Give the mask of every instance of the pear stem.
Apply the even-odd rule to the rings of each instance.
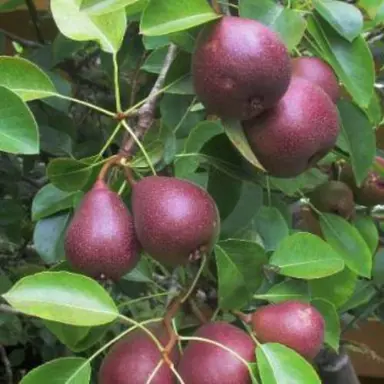
[[[219,0],[211,0],[211,4],[214,11],[218,14],[222,14],[220,5],[218,1]]]
[[[201,255],[202,257],[202,261],[199,269],[192,284],[191,285],[187,293],[182,299],[181,303],[183,303],[187,300],[194,290],[203,271],[206,263],[207,257],[205,253],[202,253]]]
[[[119,163],[120,158],[118,155],[114,155],[109,158],[103,166],[98,176],[98,180],[104,182],[107,174],[112,166],[113,166]]]
[[[247,324],[249,324],[251,321],[251,317],[253,317],[249,314],[246,314],[240,311],[234,310],[233,309],[232,313],[236,316],[242,321]]]

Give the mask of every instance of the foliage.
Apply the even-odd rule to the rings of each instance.
[[[103,354],[109,346],[136,327],[143,327],[146,321],[163,317],[171,300],[194,282],[198,293],[182,304],[174,323],[179,333],[187,335],[200,324],[201,317],[230,320],[240,311],[249,313],[262,305],[295,299],[311,302],[322,314],[326,322],[325,348],[338,350],[343,330],[379,311],[384,284],[380,207],[357,207],[359,217],[349,222],[334,214],[318,212],[306,199],[306,194],[325,181],[343,163],[351,164],[357,184],[364,181],[384,147],[381,139],[383,73],[382,69],[384,2],[359,0],[355,5],[336,0],[290,1],[258,0],[218,1],[194,0],[51,0],[50,9],[36,16],[47,18],[57,26],[59,32],[38,42],[25,40],[0,29],[0,41],[12,42],[16,52],[0,56],[0,335],[11,370],[3,371],[0,363],[0,375],[27,384],[47,382],[53,374],[57,383],[85,384],[93,382]],[[224,13],[258,20],[279,34],[292,56],[313,55],[323,58],[331,65],[344,87],[338,106],[342,128],[336,147],[318,166],[293,179],[278,179],[267,175],[250,147],[238,121],[224,121],[208,114],[194,93],[190,69],[191,57],[198,34],[203,27],[219,18],[218,7]],[[171,175],[192,181],[207,190],[215,199],[221,218],[220,237],[198,280],[199,263],[173,269],[159,264],[145,253],[135,269],[116,282],[100,281],[75,273],[65,260],[63,241],[71,216],[84,195],[93,185],[103,165],[123,149],[132,155],[124,162],[138,180],[151,174]],[[255,383],[320,383],[313,366],[285,345],[267,343],[256,347],[257,363],[249,366]],[[110,187],[119,193],[129,207],[131,190],[123,172],[114,168],[107,179]],[[303,206],[309,208],[318,220],[318,230],[299,222]],[[151,109],[150,125],[143,131],[138,124],[143,105]],[[23,2],[9,0],[0,6],[0,12],[11,12]],[[341,330],[339,320],[352,319]],[[375,172],[384,177],[383,170],[376,164]],[[32,20],[39,29],[39,22],[32,11]],[[29,372],[21,381],[21,372]]]

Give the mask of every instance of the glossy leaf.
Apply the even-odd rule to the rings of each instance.
[[[374,254],[378,246],[379,242],[379,234],[378,229],[372,217],[361,214],[356,216],[356,218],[353,222],[353,224],[357,229],[367,244],[372,254]]]
[[[158,48],[149,54],[141,68],[141,69],[151,73],[159,74],[160,73],[163,66],[163,63],[168,51],[168,47],[167,46]]]
[[[92,171],[96,166],[91,163],[90,159],[77,160],[69,158],[56,158],[49,163],[47,170],[48,177],[54,186],[64,191],[71,192],[77,191],[83,188],[87,184],[88,180],[92,173]]]
[[[142,34],[151,36],[152,35],[163,35],[185,30],[198,25],[206,23],[219,17],[208,4],[205,0],[195,0],[192,2],[188,0],[179,0],[176,2],[170,2],[167,0],[151,0],[142,15],[140,28]]]
[[[297,11],[286,8],[271,0],[260,0],[256,2],[252,0],[242,0],[239,4],[239,11],[241,17],[251,18],[259,21],[279,34],[289,50],[291,50],[299,44],[302,38],[306,28],[306,21]]]
[[[189,153],[198,153],[206,143],[214,137],[224,132],[224,130],[221,124],[217,122],[211,121],[203,121],[196,126],[190,133],[188,137],[185,142],[183,151],[177,158],[175,162],[175,173],[177,177],[182,177],[194,172],[198,168],[199,164],[199,158],[195,156],[188,156]]]
[[[372,274],[373,280],[376,284],[384,285],[384,248],[379,248],[374,257],[374,262]]]
[[[221,224],[221,233],[220,235],[222,239],[232,237],[239,231],[245,228],[251,221],[262,205],[263,195],[262,189],[259,185],[248,182],[243,182],[240,198],[234,209]]]
[[[274,251],[281,241],[289,235],[289,229],[287,223],[282,215],[278,209],[274,207],[262,206],[256,215],[253,221],[255,228],[261,237],[263,241],[263,245],[267,251]]]
[[[64,259],[65,255],[64,246],[64,238],[66,229],[70,219],[70,215],[68,213],[64,213],[39,220],[34,229],[33,239],[35,248],[37,252],[46,264],[52,264]]]
[[[10,90],[0,85],[0,151],[2,151],[10,153],[30,155],[39,153],[39,143],[38,128],[35,120],[31,112],[28,107],[19,96]]]
[[[344,263],[342,258],[332,247],[316,236],[309,233],[296,233],[284,239],[279,245],[270,260],[270,264],[279,268],[279,273],[283,275],[298,278],[309,279],[316,279],[332,275],[340,271],[344,268]]]
[[[357,183],[359,184],[366,178],[367,173],[373,162],[376,152],[376,148],[375,135],[371,124],[365,114],[355,105],[342,99],[338,104],[338,107],[342,121],[342,135],[351,157],[351,163]]]
[[[56,384],[86,384],[90,383],[91,373],[91,367],[85,358],[75,357],[66,357],[53,360],[32,370],[21,380],[20,384],[38,384],[52,382]]]
[[[328,25],[323,21],[310,17],[308,20],[308,31],[312,36],[322,53],[332,66],[340,80],[341,80],[357,104],[363,108],[367,108],[371,100],[373,93],[374,77],[375,79],[373,58],[370,49],[362,36],[355,38],[353,42],[349,42],[341,37]]]
[[[310,292],[312,297],[315,298],[324,299],[330,302],[337,308],[338,308],[347,302],[349,298],[353,295],[356,285],[357,281],[357,277],[356,273],[352,272],[348,267],[345,267],[344,270],[334,275],[320,279],[312,280],[309,283]]]
[[[104,324],[112,322],[118,315],[118,311],[113,301],[106,291],[94,280],[81,275],[64,272],[44,272],[26,277],[16,283],[10,291],[3,295],[3,298],[7,300],[14,308],[28,315],[36,316],[43,319],[61,322],[67,324],[82,326],[92,326]]]
[[[317,12],[344,38],[351,42],[362,32],[363,26],[363,17],[360,11],[354,5],[335,0],[313,0],[313,3]]]
[[[80,10],[92,15],[93,13],[94,15],[107,14],[119,10],[123,11],[126,6],[132,5],[138,2],[140,0],[81,0]]]
[[[73,203],[76,195],[80,193],[69,192],[65,192],[57,188],[52,184],[48,184],[37,192],[32,203],[32,220],[36,221],[59,212],[73,207]]]
[[[271,287],[266,293],[262,294],[258,294],[254,295],[255,299],[265,300],[274,303],[285,302],[283,301],[294,300],[304,301],[308,302],[310,299],[308,284],[306,281],[298,280],[292,280],[286,280],[282,282]]]
[[[340,331],[341,333],[340,325],[340,321],[339,316],[334,305],[326,300],[320,299],[312,299],[311,303],[322,315],[324,319],[325,323],[325,343],[327,344],[337,352],[339,348],[340,338]]]
[[[366,304],[375,296],[377,292],[374,286],[371,281],[363,280],[358,280],[355,290],[353,294],[349,300],[340,308],[339,307],[339,312],[342,313],[346,312],[352,309],[357,308]]]
[[[58,27],[62,34],[72,39],[81,41],[94,40],[98,42],[103,50],[110,53],[116,53],[119,49],[122,42],[126,27],[126,18],[125,13],[119,10],[98,16],[94,15],[89,15],[85,12],[81,12],[79,8],[82,0],[51,0],[51,9],[53,17]]]
[[[267,263],[267,258],[263,249],[256,243],[248,241],[234,239],[221,242],[215,247],[216,261],[218,269],[219,291],[219,306],[224,309],[239,309],[249,301],[262,282],[263,276],[262,266]]]
[[[19,97],[25,101],[29,101],[40,98],[47,97],[47,93],[55,92],[55,88],[49,77],[35,64],[25,59],[18,57],[0,56],[0,73],[2,74],[0,78],[0,86],[3,86],[15,92]]]
[[[372,256],[368,246],[356,228],[355,228],[344,219],[334,214],[325,214],[325,213],[320,216],[320,223],[323,234],[326,240],[344,260],[346,265],[354,272],[358,275],[369,278],[371,277],[372,261]]]
[[[293,383],[298,384],[322,384],[315,370],[310,363],[293,350],[283,345],[276,343],[267,343],[265,344],[259,344],[256,350],[256,358],[261,378],[264,384],[289,384]]]
[[[260,170],[264,170],[264,168],[257,159],[249,145],[246,137],[239,121],[226,120],[222,120],[223,125],[226,133],[228,137],[236,148],[237,148],[244,158],[246,159],[253,165]]]

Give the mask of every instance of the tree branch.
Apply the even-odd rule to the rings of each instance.
[[[16,42],[25,47],[34,48],[39,48],[43,45],[37,42],[25,39],[22,38],[16,35],[1,28],[0,29],[0,33],[4,34],[7,38]]]
[[[40,43],[44,45],[45,41],[39,26],[39,19],[37,10],[33,0],[25,0],[28,10],[30,16],[35,29],[36,35],[37,38]]]
[[[151,126],[153,122],[157,102],[159,98],[159,90],[163,87],[167,73],[176,55],[177,49],[175,45],[171,44],[169,47],[168,52],[164,61],[162,69],[149,95],[147,100],[138,111],[138,121],[135,129],[135,133],[139,140],[144,136]],[[132,137],[128,137],[123,143],[120,150],[120,155],[127,157],[131,157],[135,142]]]
[[[5,348],[1,345],[0,346],[0,359],[2,362],[4,366],[5,372],[5,379],[8,384],[13,384],[13,374],[10,362],[7,355]]]

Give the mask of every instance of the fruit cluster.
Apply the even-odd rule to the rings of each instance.
[[[143,384],[149,382],[159,384],[172,384],[177,382],[176,375],[186,384],[251,384],[250,363],[255,362],[255,354],[256,342],[243,330],[223,321],[208,323],[200,327],[192,337],[185,337],[190,340],[182,353],[174,345],[167,354],[163,354],[169,343],[169,336],[165,328],[161,324],[148,327],[150,334],[142,330],[136,330],[114,345],[104,359],[99,372],[99,384],[124,384],[128,382],[132,384]],[[259,342],[272,342],[284,344],[311,361],[318,353],[323,343],[324,337],[324,320],[317,310],[308,304],[292,301],[263,307],[252,314],[250,321],[254,332]],[[171,367],[175,369],[173,373]]]
[[[204,29],[198,39],[192,62],[192,70],[196,94],[210,113],[217,114],[220,118],[240,120],[252,151],[268,173],[276,177],[295,177],[314,165],[334,147],[340,129],[339,118],[335,104],[339,97],[339,86],[338,81],[331,67],[319,58],[313,57],[301,57],[291,60],[283,43],[275,33],[256,21],[238,17],[227,16]]]

